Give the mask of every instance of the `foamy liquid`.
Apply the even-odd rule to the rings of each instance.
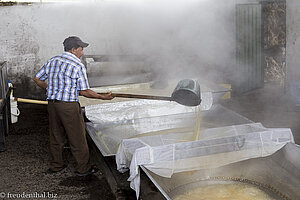
[[[268,195],[268,194],[256,187],[252,185],[246,184],[213,184],[215,185],[210,185],[201,187],[188,191],[184,194],[176,196],[173,200],[275,200]]]

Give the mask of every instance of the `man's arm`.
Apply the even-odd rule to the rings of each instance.
[[[93,91],[94,90],[86,89],[88,90],[83,90],[79,91],[79,94],[86,97],[91,98],[95,98],[105,100],[110,100],[114,98],[112,95],[112,92],[110,92],[104,95],[101,95]]]
[[[33,79],[37,85],[43,89],[46,89],[48,85],[45,81],[42,81],[35,76]]]

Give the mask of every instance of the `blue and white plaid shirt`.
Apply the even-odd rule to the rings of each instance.
[[[87,78],[86,70],[85,66],[81,63],[80,59],[71,53],[65,51],[63,54],[54,57],[47,61],[41,69],[37,72],[36,77],[43,81],[48,79],[47,95],[47,99],[54,99],[62,101],[70,102],[74,102],[79,101],[78,96],[80,90],[85,90],[89,89],[89,86]]]

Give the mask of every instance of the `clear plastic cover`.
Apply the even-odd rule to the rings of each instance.
[[[197,115],[197,108],[186,107],[182,106],[173,109],[169,107],[169,109],[156,107],[156,112],[153,111],[151,106],[148,107],[149,111],[148,113],[147,106],[131,106],[134,104],[140,105],[135,102],[124,104],[120,102],[122,104],[116,104],[117,108],[113,108],[105,104],[98,105],[103,112],[98,111],[93,105],[86,108],[86,116],[95,123],[86,123],[87,131],[104,156],[110,156],[116,154],[119,145],[123,139],[135,138],[152,135],[161,135],[161,138],[171,138],[163,140],[165,144],[180,142],[193,141],[199,136],[195,134],[197,116],[199,118],[199,112]],[[201,111],[200,114],[201,120],[200,129],[204,129],[239,124],[251,123],[251,121],[244,117],[220,105],[213,105],[210,110]],[[106,117],[106,111],[109,115],[110,108],[113,113]],[[174,133],[174,135],[167,136],[171,133]],[[123,111],[120,110],[124,107]]]
[[[170,177],[175,173],[194,170],[214,168],[249,159],[251,158],[264,157],[272,154],[281,148],[286,144],[294,141],[292,133],[290,129],[286,128],[269,129],[264,127],[259,123],[246,124],[201,130],[200,132],[201,140],[189,142],[183,142],[164,145],[164,139],[160,135],[156,136],[150,136],[123,140],[119,147],[116,159],[118,170],[122,172],[129,168],[130,170],[130,176],[128,180],[131,181],[131,187],[139,194],[140,177],[139,176],[139,166],[141,165],[155,174],[165,177]],[[171,133],[169,137],[177,137]]]
[[[213,186],[223,184],[232,184],[237,185],[246,183],[251,185],[262,191],[267,192],[270,198],[265,199],[285,199],[296,200],[300,199],[300,192],[299,188],[300,182],[300,162],[299,158],[300,150],[300,146],[292,143],[289,143],[270,156],[244,160],[244,161],[234,163],[216,168],[204,169],[199,170],[182,172],[173,174],[171,178],[162,177],[148,170],[141,166],[142,169],[167,200],[176,199],[181,195],[184,195],[196,189],[208,186]],[[216,193],[220,192],[218,188],[214,188]],[[249,195],[252,195],[251,191],[247,190]],[[256,199],[253,195],[251,199]],[[231,196],[230,194],[224,198]],[[221,198],[213,198],[216,199],[223,199]]]

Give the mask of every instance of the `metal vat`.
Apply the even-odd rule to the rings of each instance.
[[[250,184],[255,186],[269,194],[271,198],[278,199],[288,199],[295,200],[300,199],[300,192],[299,188],[300,184],[300,162],[299,158],[300,150],[300,146],[289,142],[285,147],[281,149],[273,155],[262,158],[251,159],[231,164],[213,169],[200,170],[173,174],[172,178],[165,178],[157,175],[148,170],[144,166],[141,167],[150,179],[164,196],[168,200],[195,188],[211,184],[238,183]]]

